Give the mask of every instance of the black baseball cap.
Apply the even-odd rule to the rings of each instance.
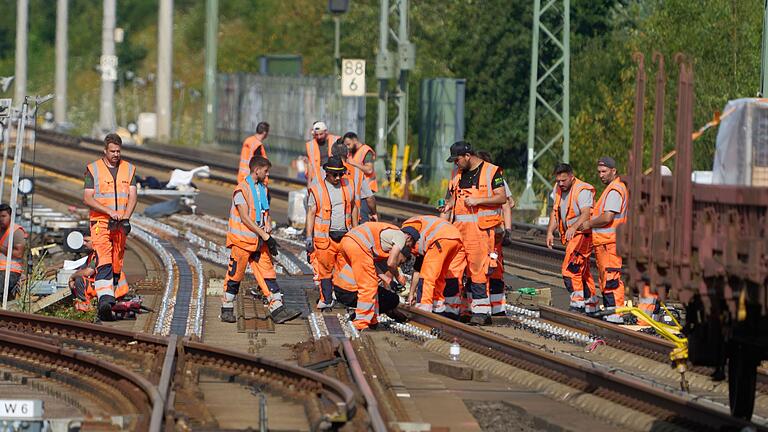
[[[453,144],[450,148],[450,156],[447,160],[448,163],[452,163],[460,156],[468,154],[475,154],[471,147],[469,143],[464,141],[458,141]]]
[[[336,156],[331,156],[323,166],[323,169],[327,172],[346,172],[346,167],[344,163],[340,157]]]
[[[605,157],[601,157],[598,161],[598,166],[604,166],[608,168],[616,168],[616,163],[614,159],[612,157],[608,156],[603,156]]]

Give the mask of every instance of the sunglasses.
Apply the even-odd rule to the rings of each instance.
[[[335,178],[339,178],[343,177],[345,173],[343,172],[339,172],[335,173],[329,173],[329,175]]]

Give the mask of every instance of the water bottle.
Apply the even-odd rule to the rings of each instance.
[[[460,350],[460,346],[456,338],[454,338],[449,350],[449,358],[453,361],[457,361],[459,360]]]

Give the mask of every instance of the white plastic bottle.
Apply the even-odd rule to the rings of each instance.
[[[460,346],[456,338],[454,338],[452,343],[449,349],[449,358],[453,361],[457,361],[459,360],[460,352]]]

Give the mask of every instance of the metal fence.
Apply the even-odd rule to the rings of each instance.
[[[309,131],[313,122],[319,120],[326,122],[331,133],[340,135],[348,131],[354,131],[361,137],[365,137],[365,99],[361,97],[338,97],[339,84],[335,77],[280,77],[238,73],[234,74],[219,74],[217,94],[217,131],[216,138],[219,145],[239,150],[244,138],[254,133],[257,124],[261,121],[267,121],[270,125],[270,134],[267,144],[270,159],[279,164],[287,165],[293,157],[305,153],[304,143],[309,139]]]

